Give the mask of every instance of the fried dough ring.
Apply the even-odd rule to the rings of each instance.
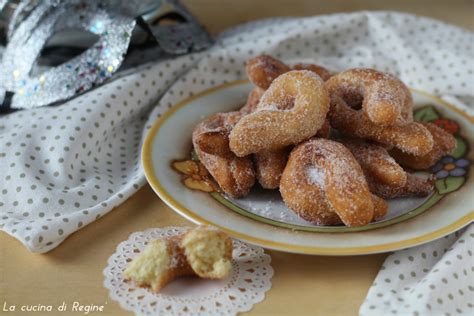
[[[264,90],[268,89],[273,81],[275,79],[284,73],[290,71],[290,67],[285,64],[279,60],[272,57],[268,55],[260,55],[250,59],[246,61],[246,72],[251,82],[258,87]]]
[[[309,71],[290,71],[275,79],[270,87],[263,95],[255,111],[243,117],[234,127],[229,136],[230,148],[237,156],[241,157],[264,150],[275,150],[283,148],[289,145],[296,144],[316,134],[323,124],[329,108],[329,96],[320,77]]]
[[[393,124],[412,120],[412,98],[409,89],[397,78],[389,74],[377,71],[373,69],[355,68],[337,74],[333,76],[326,82],[326,86],[331,96],[336,96],[342,99],[344,103],[356,108],[361,104],[364,113],[370,122],[377,125],[393,125]]]
[[[258,153],[254,154],[254,162],[256,177],[261,186],[266,189],[275,189],[279,187],[281,176],[288,160],[289,152],[289,148],[284,148],[279,150],[269,151],[262,151]]]
[[[231,112],[229,113],[219,113],[211,116],[197,125],[193,132],[193,143],[197,156],[218,184],[222,191],[235,198],[239,198],[248,194],[255,181],[255,174],[252,161],[250,157],[238,157],[230,151],[228,136],[230,131],[235,124],[241,117],[240,112]]]
[[[222,279],[228,276],[231,269],[232,252],[233,248],[232,240],[224,233],[210,227],[197,227],[186,232],[167,238],[158,239],[150,243],[129,265],[124,272],[124,279],[134,281],[139,287],[148,287],[154,292],[158,292],[167,284],[179,276],[192,275],[196,275],[202,278],[211,279]]]
[[[370,144],[359,139],[347,138],[337,139],[349,149],[362,168],[366,177],[370,177],[377,182],[388,186],[397,188],[402,187],[406,184],[407,176],[405,171],[389,154],[385,148],[374,144]]]
[[[316,134],[316,137],[325,138],[329,138],[331,134],[331,126],[328,119],[326,118],[323,124]]]
[[[388,199],[402,197],[409,197],[416,196],[421,197],[428,196],[434,189],[435,185],[436,177],[432,175],[427,179],[420,178],[410,173],[406,173],[407,177],[407,180],[404,186],[400,187],[395,187],[384,184],[377,181],[372,178],[368,177],[367,179],[371,192],[380,197],[384,199]]]
[[[323,67],[315,64],[305,63],[298,63],[291,67],[279,60],[268,55],[260,55],[250,59],[246,63],[246,72],[249,79],[256,86],[264,90],[268,89],[275,78],[291,70],[309,70],[320,76],[324,81],[328,80],[332,75],[330,71]]]
[[[254,159],[253,159],[256,177],[261,186],[266,189],[273,189],[278,188],[282,172],[285,168],[289,153],[289,149],[283,148],[284,149],[262,151],[253,155]],[[244,116],[255,111],[261,97],[265,91],[259,87],[255,87],[250,93],[246,104],[239,110]]]
[[[341,141],[352,153],[361,166],[363,170],[372,193],[382,198],[387,199],[398,197],[419,196],[425,196],[432,192],[434,186],[434,182],[432,176],[428,179],[423,179],[407,172],[389,155],[385,148],[374,144],[369,144],[357,139],[342,139]]]
[[[291,153],[280,182],[280,189],[283,199],[289,208],[305,220],[318,224],[331,225],[338,224],[340,219],[346,226],[362,226],[371,222],[374,218],[374,205],[370,191],[361,168],[349,150],[340,143],[325,139],[311,139],[295,147]]]
[[[425,170],[433,166],[440,159],[456,148],[456,139],[452,135],[441,128],[431,123],[422,123],[432,135],[434,142],[433,148],[426,154],[422,156],[416,156],[405,153],[395,148],[390,150],[390,154],[394,157],[397,162],[406,167],[416,170]]]
[[[258,87],[256,87],[249,93],[246,104],[238,111],[244,115],[246,115],[251,113],[255,111],[261,98],[265,91],[265,90],[262,89]]]
[[[345,134],[375,141],[384,145],[397,148],[406,153],[419,156],[424,155],[431,151],[433,144],[433,138],[427,128],[420,123],[412,122],[407,122],[393,125],[385,126],[375,124],[368,119],[363,112],[352,109],[336,94],[331,97],[331,109],[328,114],[328,116],[331,126]]]
[[[297,70],[308,70],[313,72],[319,75],[323,81],[327,81],[332,75],[332,73],[327,69],[321,66],[315,64],[307,63],[298,63],[294,65],[293,65],[292,69]]]
[[[371,194],[372,200],[374,207],[374,216],[373,221],[378,221],[384,217],[387,213],[389,207],[387,202],[382,198],[374,194]],[[370,184],[369,187],[370,189]]]

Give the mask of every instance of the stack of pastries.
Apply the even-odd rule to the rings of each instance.
[[[262,55],[246,61],[246,71],[249,79],[255,86],[249,95],[246,104],[238,111],[214,114],[198,124],[193,132],[193,146],[199,159],[217,183],[222,191],[231,197],[240,198],[247,195],[257,181],[264,189],[279,189],[283,200],[291,210],[304,219],[318,225],[331,225],[362,226],[385,217],[388,207],[385,199],[412,196],[426,196],[433,190],[435,177],[420,178],[404,170],[424,170],[435,164],[440,158],[453,150],[456,145],[455,137],[431,123],[418,123],[413,121],[413,102],[409,89],[397,77],[372,69],[354,68],[336,74],[318,65],[301,63],[290,66],[270,56]]]

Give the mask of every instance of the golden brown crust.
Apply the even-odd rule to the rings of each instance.
[[[251,113],[255,111],[261,97],[265,91],[265,90],[262,89],[258,87],[256,87],[249,93],[246,104],[238,111],[244,115],[246,115]]]
[[[275,189],[279,187],[280,179],[287,162],[289,154],[289,149],[283,147],[283,149],[272,151],[262,151],[258,153],[254,154],[254,161],[256,176],[258,181],[263,188],[268,189]]]
[[[307,63],[298,63],[294,65],[293,65],[292,69],[297,70],[308,70],[313,72],[320,76],[323,81],[327,81],[332,75],[332,73],[327,69],[321,66],[315,64]]]
[[[347,135],[375,141],[384,145],[397,148],[404,152],[416,155],[425,155],[433,148],[433,138],[427,128],[420,123],[412,122],[407,122],[388,126],[376,125],[367,118],[363,112],[355,110],[349,107],[340,97],[333,95],[331,98],[331,109],[328,114],[329,121],[332,127]]]
[[[436,179],[433,175],[426,179],[421,178],[414,175],[410,173],[406,173],[407,175],[407,180],[405,185],[401,187],[395,187],[386,185],[376,181],[370,177],[367,179],[371,192],[380,197],[386,199],[396,198],[400,197],[404,197],[419,196],[419,197],[428,196],[434,189]]]
[[[285,168],[289,153],[288,149],[284,148],[279,150],[269,151],[264,150],[253,155],[254,159],[253,159],[256,177],[261,186],[266,189],[273,189],[278,188],[280,179],[284,168]],[[248,97],[247,102],[239,111],[244,115],[253,113],[256,109],[261,97],[265,91],[259,87],[255,87],[250,93]]]
[[[402,152],[402,151],[395,148],[390,150],[390,154],[403,166],[416,170],[425,170],[431,168],[440,159],[455,149],[456,145],[456,139],[449,133],[437,126],[431,123],[422,123],[430,132],[434,141],[433,147],[427,154],[420,156],[416,156]]]
[[[283,62],[269,55],[259,55],[246,61],[246,72],[250,81],[260,89],[266,90],[277,77],[291,70],[308,70],[320,76],[323,81],[328,80],[333,74],[327,69],[318,65],[310,63],[298,63],[290,67]]]
[[[228,137],[229,133],[233,126],[242,115],[238,112],[231,112],[229,113],[221,113],[211,116],[196,126],[193,132],[193,143],[195,151],[201,162],[206,168],[218,184],[222,191],[231,196],[237,198],[247,195],[255,182],[255,174],[252,161],[250,157],[238,157],[229,150]]]
[[[349,138],[340,138],[339,141],[345,145],[352,153],[361,166],[366,177],[371,177],[373,180],[391,187],[400,187],[405,186],[407,178],[406,173],[403,169],[389,154],[386,149],[378,145],[365,142],[359,139]]]
[[[268,55],[262,55],[249,59],[246,63],[246,72],[251,82],[258,87],[265,90],[270,86],[274,79],[275,79],[282,74],[287,72],[291,69],[288,66],[279,60],[272,57]]]
[[[388,204],[384,199],[379,197],[374,194],[372,194],[372,200],[374,207],[374,216],[373,221],[378,221],[382,219],[387,214],[388,210]]]
[[[329,107],[329,97],[320,77],[309,71],[290,71],[277,78],[263,95],[255,112],[245,116],[235,125],[230,134],[230,149],[239,157],[265,150],[277,150],[293,144],[296,144],[316,134],[323,124]]]
[[[338,223],[338,217],[346,226],[362,226],[368,224],[374,217],[374,208],[371,194],[361,168],[348,149],[341,144],[334,141],[323,139],[311,139],[295,147],[291,153],[280,182],[280,189],[283,199],[290,209],[306,220],[318,224],[333,225]]]
[[[345,103],[350,106],[355,107],[362,106],[363,111],[369,121],[377,125],[390,125],[412,120],[412,99],[411,94],[407,87],[397,78],[389,74],[377,71],[373,69],[357,68],[353,68],[337,74],[333,76],[326,82],[326,86],[331,96],[337,96]]]
[[[329,138],[331,134],[331,126],[328,119],[326,118],[323,124],[316,134],[315,136],[317,137],[324,138]]]

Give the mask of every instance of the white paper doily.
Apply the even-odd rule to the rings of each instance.
[[[136,255],[142,251],[149,241],[162,237],[166,237],[178,234],[187,229],[183,227],[168,227],[166,228],[157,228],[131,234],[128,239],[118,245],[116,251],[108,260],[108,264],[103,272],[105,277],[104,286],[109,290],[109,294],[112,299],[118,301],[121,307],[138,315],[234,315],[240,312],[249,311],[254,304],[263,300],[266,292],[271,288],[271,279],[273,275],[273,270],[270,264],[272,258],[264,252],[262,248],[234,240],[232,271],[226,280],[205,280],[194,277],[185,277],[176,279],[165,287],[157,295],[147,289],[137,287],[131,282],[124,282],[123,277],[123,272],[128,264]]]

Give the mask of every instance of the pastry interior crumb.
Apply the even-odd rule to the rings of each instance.
[[[168,253],[166,241],[161,239],[158,239],[149,244],[129,265],[124,272],[124,278],[132,280],[139,286],[149,286],[154,290],[159,288],[162,282],[162,278],[166,273],[169,268],[171,259]]]
[[[226,239],[222,237],[220,232],[216,230],[204,229],[195,229],[187,233],[182,242],[182,247],[184,248],[187,259],[192,268],[199,276],[214,279],[221,279],[227,277],[231,269],[231,265],[230,258],[228,258],[229,248],[233,246],[226,241]]]

